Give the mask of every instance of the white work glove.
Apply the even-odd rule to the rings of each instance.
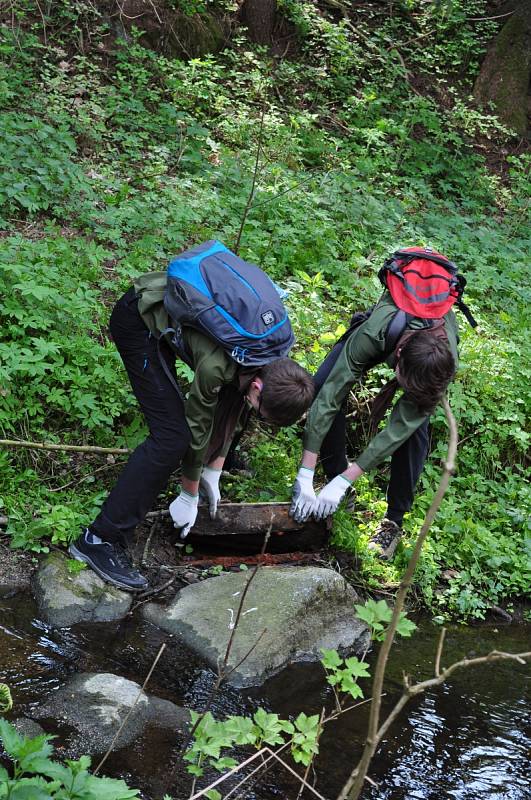
[[[290,509],[290,514],[296,522],[305,522],[313,512],[315,507],[316,496],[313,485],[314,470],[304,467],[300,467],[293,486],[292,503]]]
[[[327,484],[320,492],[317,497],[314,512],[314,517],[318,520],[324,519],[335,512],[339,504],[346,492],[351,486],[351,482],[346,478],[339,474]]]
[[[199,495],[191,495],[181,488],[181,492],[169,506],[169,511],[173,521],[175,528],[180,529],[180,538],[184,539],[194,525],[197,515]]]
[[[221,473],[221,469],[215,469],[204,465],[200,479],[200,489],[208,501],[209,505],[209,510],[211,519],[215,519],[217,510],[217,507],[221,497],[220,493],[219,484]]]

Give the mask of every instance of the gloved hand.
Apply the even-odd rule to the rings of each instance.
[[[298,522],[305,522],[314,510],[316,499],[313,483],[314,472],[311,468],[300,467],[293,486],[292,502],[289,514]]]
[[[169,511],[173,521],[175,528],[180,529],[180,538],[184,539],[194,525],[197,515],[199,495],[191,495],[181,488],[181,492],[169,506]]]
[[[318,520],[324,519],[335,512],[341,500],[351,485],[350,481],[339,474],[333,479],[322,489],[317,497],[314,512],[314,517]]]
[[[221,498],[219,486],[219,482],[221,474],[221,470],[212,468],[204,465],[200,479],[200,490],[207,498],[209,505],[209,510],[211,519],[215,519],[217,510],[217,506]]]

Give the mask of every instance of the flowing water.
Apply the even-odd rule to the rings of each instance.
[[[455,675],[447,685],[439,687],[414,700],[394,724],[371,765],[370,776],[378,785],[365,788],[363,800],[529,800],[531,796],[530,744],[531,730],[526,694],[529,683],[529,667],[507,662],[468,670]],[[213,673],[174,640],[132,615],[121,622],[54,630],[38,619],[33,602],[24,596],[0,601],[0,680],[11,685],[17,715],[31,716],[32,708],[77,672],[111,672],[142,683],[163,640],[169,643],[146,690],[181,705],[201,709],[213,682]],[[259,688],[239,691],[224,686],[211,707],[215,715],[250,712],[261,705],[284,716],[319,712],[332,701],[319,665],[304,664],[291,666]],[[145,800],[162,800],[175,760],[175,739],[169,731],[149,730],[131,748],[114,753],[105,764],[106,774],[124,777],[129,783],[142,789]],[[323,734],[319,759],[316,765],[317,789],[328,800],[336,798],[360,752],[367,720],[366,706],[333,722]],[[529,650],[529,627],[513,625],[453,627],[448,630],[442,664],[487,653],[493,649],[514,652]],[[418,681],[432,676],[439,630],[426,622],[412,639],[399,641],[394,647],[385,688],[384,710],[390,708],[400,693],[403,671]],[[288,771],[277,765],[244,795],[255,800],[297,799],[298,785]],[[189,795],[189,779],[177,763],[171,796],[180,799]],[[60,728],[53,730],[46,724],[47,731],[61,734]]]

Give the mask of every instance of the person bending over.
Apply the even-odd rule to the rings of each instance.
[[[69,548],[72,556],[87,563],[104,580],[126,590],[141,591],[149,585],[147,579],[133,568],[128,553],[134,530],[152,507],[174,471],[182,464],[182,483],[180,493],[170,505],[172,519],[183,539],[196,522],[200,486],[208,500],[211,516],[215,515],[220,496],[219,478],[234,432],[244,424],[253,408],[259,417],[281,426],[291,425],[307,410],[313,398],[314,390],[312,376],[290,358],[280,358],[257,369],[242,368],[217,344],[206,335],[189,327],[182,328],[182,352],[176,354],[161,335],[170,325],[163,301],[166,284],[166,272],[141,276],[114,306],[110,321],[110,331],[126,369],[133,390],[148,425],[149,435],[133,452],[96,518]],[[175,357],[181,357],[195,372],[186,400],[179,391],[175,379]]]
[[[305,428],[302,460],[293,488],[291,513],[297,521],[303,521],[313,514],[319,519],[334,513],[348,489],[364,472],[374,469],[388,457],[392,456],[390,475],[387,491],[387,513],[368,544],[384,560],[392,558],[401,535],[404,514],[411,509],[416,484],[427,458],[429,417],[443,396],[456,371],[458,335],[455,314],[451,311],[429,328],[426,320],[411,318],[394,351],[388,354],[386,344],[386,332],[398,309],[386,290],[367,319],[332,349],[315,376],[316,396],[308,415]],[[346,455],[346,433],[345,402],[351,387],[372,367],[383,362],[395,370],[395,379],[384,389],[388,401],[381,410],[381,417],[391,403],[394,390],[401,389],[402,395],[395,404],[385,427],[372,438],[364,451],[349,465]],[[319,457],[328,482],[316,497],[313,485],[314,470]]]

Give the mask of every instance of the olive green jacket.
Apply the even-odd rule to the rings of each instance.
[[[304,448],[313,453],[318,453],[336,415],[354,383],[360,382],[365,372],[376,364],[385,362],[392,367],[393,355],[386,355],[385,336],[387,328],[397,309],[388,292],[384,292],[368,320],[354,330],[347,341],[328,377],[315,399],[308,414],[304,435]],[[393,408],[386,426],[372,439],[367,447],[355,461],[362,470],[367,471],[373,469],[398,449],[426,419],[427,415],[421,412],[413,401],[402,395]],[[457,367],[458,361],[458,330],[454,313],[450,311],[444,316],[444,324],[449,346]],[[407,325],[408,329],[425,328],[421,320],[415,318]]]
[[[185,415],[191,434],[191,442],[183,460],[183,474],[191,480],[199,480],[203,463],[209,463],[218,456],[227,454],[236,429],[242,425],[250,409],[245,399],[245,392],[255,371],[243,370],[209,337],[190,327],[183,327],[182,331],[187,360],[194,372],[194,377],[185,400]],[[156,272],[143,275],[134,281],[134,287],[139,296],[138,307],[141,317],[152,334],[158,338],[171,326],[171,321],[163,304],[163,299],[166,286],[166,272]]]

